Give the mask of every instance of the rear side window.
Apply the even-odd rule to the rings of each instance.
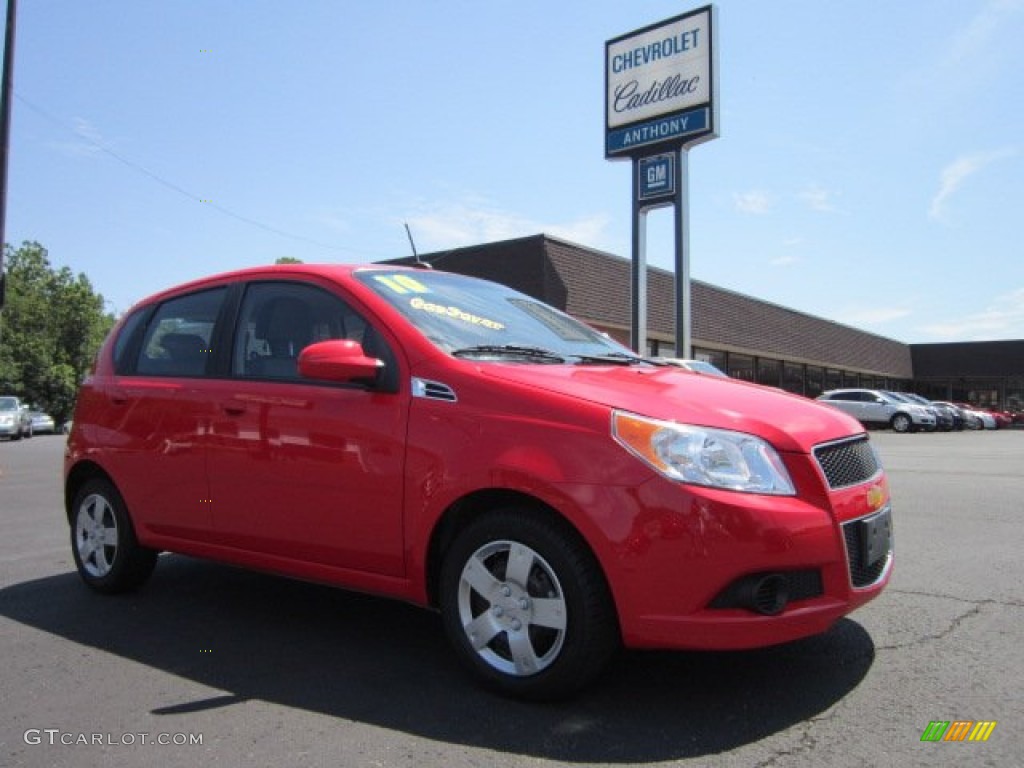
[[[114,343],[113,355],[115,371],[118,374],[124,374],[130,370],[132,359],[132,350],[135,346],[134,342],[149,311],[149,308],[143,308],[134,312],[123,324]]]
[[[202,376],[206,373],[207,363],[211,356],[211,341],[216,320],[226,294],[226,288],[217,288],[169,300],[160,305],[150,320],[141,344],[134,371],[141,375],[174,376]]]

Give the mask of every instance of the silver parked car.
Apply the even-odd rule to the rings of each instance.
[[[945,401],[935,401],[937,405],[946,406],[953,409],[958,412],[963,422],[964,428],[971,430],[979,430],[984,428],[984,423],[980,416],[972,409],[961,406],[961,405]]]
[[[964,421],[962,412],[953,405],[937,401],[931,401],[920,395],[913,393],[901,393],[903,397],[909,399],[914,402],[931,408],[936,414],[939,429],[945,431],[956,430],[964,430]]]
[[[24,437],[28,438],[32,437],[33,433],[31,418],[26,406],[22,404],[19,398],[11,396],[0,397],[0,437],[6,437],[12,440],[20,440]]]
[[[828,391],[819,396],[816,400],[842,410],[867,425],[888,426],[897,432],[912,432],[921,429],[934,430],[936,426],[936,417],[929,409],[914,403],[897,399],[885,391],[868,389],[837,389]]]
[[[30,411],[32,430],[34,434],[56,434],[56,426],[53,417],[46,413],[39,411]]]

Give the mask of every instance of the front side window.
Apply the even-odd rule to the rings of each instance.
[[[197,377],[205,375],[208,361],[212,353],[211,342],[214,326],[226,293],[225,288],[217,288],[168,300],[159,306],[149,323],[142,340],[134,369],[137,374],[144,375]]]
[[[330,339],[352,340],[362,344],[365,355],[383,360],[386,367],[394,365],[393,356],[377,332],[342,299],[320,288],[302,283],[284,282],[267,282],[248,285],[242,304],[232,351],[232,375],[247,378],[296,380],[300,378],[297,365],[299,353],[309,344]]]

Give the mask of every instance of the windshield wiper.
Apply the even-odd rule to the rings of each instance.
[[[477,345],[454,350],[451,354],[457,357],[479,357],[495,356],[523,358],[550,363],[562,363],[566,362],[564,358],[556,353],[546,349],[538,347],[515,345]]]
[[[590,355],[574,354],[573,357],[577,360],[579,364],[595,364],[632,365],[648,362],[641,357],[619,352],[610,352],[602,355]]]

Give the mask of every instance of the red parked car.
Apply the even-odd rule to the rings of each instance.
[[[882,592],[893,564],[889,491],[878,457],[859,423],[836,410],[770,389],[649,363],[583,324],[525,295],[492,283],[435,271],[384,267],[289,265],[245,270],[196,281],[145,300],[128,312],[107,339],[79,396],[65,460],[65,497],[74,558],[84,583],[103,593],[137,588],[152,573],[158,551],[168,550],[395,597],[438,609],[458,656],[482,681],[507,694],[540,699],[568,695],[598,675],[617,647],[740,650],[815,635]]]
[[[997,429],[1007,428],[1013,426],[1014,421],[1012,416],[1010,413],[993,408],[986,408],[985,411],[993,416],[996,422]]]

